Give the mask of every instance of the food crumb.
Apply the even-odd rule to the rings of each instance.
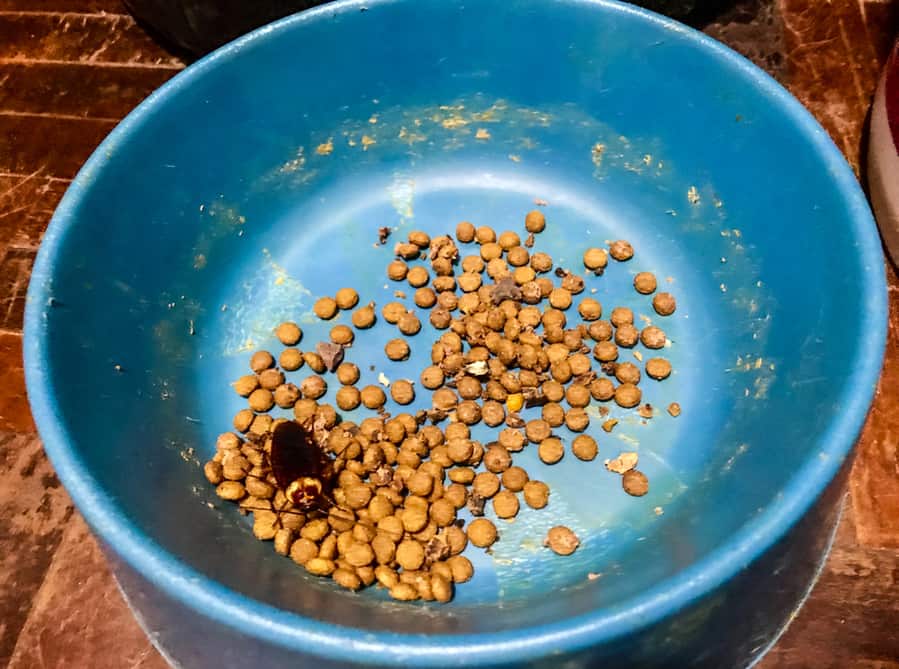
[[[602,576],[601,575],[600,573],[593,572],[589,572],[587,576],[588,580],[593,581],[598,579]]]
[[[391,228],[383,226],[378,229],[378,243],[381,245],[385,245],[391,233]]]
[[[700,197],[698,191],[695,186],[691,186],[687,193],[687,198],[691,205],[697,205],[700,201]]]
[[[655,515],[660,516],[664,514],[664,509],[660,506],[656,506],[653,511],[654,511]]]
[[[484,128],[479,128],[476,132],[475,139],[480,140],[488,140],[491,136],[488,130]]]
[[[383,372],[379,372],[377,379],[380,384],[386,387],[390,387],[390,380]]]
[[[617,424],[619,419],[611,418],[602,423],[601,427],[605,432],[610,433]]]
[[[673,417],[678,417],[681,413],[681,408],[678,402],[672,402],[667,409],[668,413]]]
[[[550,204],[547,200],[539,198],[535,198],[533,203],[537,206],[547,206]]]
[[[651,419],[653,416],[653,410],[652,406],[648,403],[647,403],[640,406],[637,411],[640,416],[647,419]]]
[[[638,454],[635,452],[622,452],[614,459],[605,461],[604,464],[607,470],[615,473],[622,474],[634,469],[637,465],[638,461]]]
[[[319,155],[330,155],[332,152],[334,147],[332,138],[329,138],[326,142],[318,145],[315,152]]]

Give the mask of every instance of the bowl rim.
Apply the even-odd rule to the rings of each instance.
[[[194,570],[147,536],[122,512],[92,476],[74,448],[59,412],[48,370],[48,339],[44,330],[47,309],[51,306],[54,268],[68,230],[75,225],[81,201],[108,156],[164,104],[209,70],[239,57],[242,51],[274,34],[341,13],[370,9],[412,0],[338,0],[273,22],[229,43],[180,72],[141,103],[101,143],[75,177],[50,221],[35,262],[26,300],[23,347],[29,401],[45,449],[65,487],[94,531],[133,569],[172,600],[224,626],[293,651],[349,662],[365,662],[376,656],[382,664],[429,666],[446,664],[448,651],[459,665],[504,664],[596,645],[654,624],[713,591],[770,548],[803,516],[844,463],[860,432],[877,385],[885,348],[888,310],[884,258],[873,217],[854,173],[831,139],[809,112],[775,80],[736,52],[700,32],[653,12],[613,0],[561,0],[568,4],[594,7],[598,11],[626,16],[676,34],[728,68],[735,69],[754,85],[756,91],[778,105],[800,134],[805,135],[845,201],[849,215],[847,221],[858,243],[854,251],[861,259],[863,291],[862,333],[849,380],[841,396],[841,409],[821,435],[819,452],[795,472],[780,500],[747,522],[727,541],[688,568],[641,593],[609,607],[542,625],[493,633],[415,635],[361,629],[316,621],[269,605],[233,591]]]

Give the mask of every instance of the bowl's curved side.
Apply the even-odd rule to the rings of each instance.
[[[797,472],[781,502],[745,525],[731,542],[670,581],[610,609],[548,625],[495,635],[421,636],[394,634],[362,635],[349,629],[304,619],[231,592],[194,571],[145,537],[104,492],[73,448],[55,399],[56,387],[45,371],[49,368],[45,319],[59,304],[54,302],[54,268],[67,232],[76,224],[83,195],[102,168],[107,154],[123,144],[163,104],[222,62],[237,58],[242,51],[276,31],[285,31],[338,14],[394,4],[396,0],[365,3],[353,0],[322,7],[262,29],[227,46],[185,71],[148,99],[107,138],[83,168],[57,210],[38,255],[28,292],[24,341],[27,385],[34,415],[49,454],[64,484],[97,534],[137,573],[163,596],[210,621],[243,636],[265,639],[277,647],[345,662],[370,662],[371,657],[380,657],[384,665],[407,663],[428,667],[452,663],[471,665],[514,664],[538,657],[550,657],[560,649],[579,649],[615,640],[659,622],[706,597],[758,559],[793,528],[836,475],[858,435],[873,394],[882,361],[886,328],[886,290],[879,240],[866,203],[850,168],[822,129],[800,105],[773,80],[733,52],[705,37],[649,12],[616,3],[585,0],[576,3],[650,23],[686,37],[752,83],[765,96],[772,100],[813,146],[852,214],[848,222],[858,243],[855,251],[868,271],[860,279],[865,301],[861,317],[864,340],[856,343],[854,373],[843,391],[843,407],[821,439],[819,454]],[[424,12],[429,2],[417,5]]]

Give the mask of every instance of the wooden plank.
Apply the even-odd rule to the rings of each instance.
[[[177,70],[165,69],[123,68],[98,66],[90,67],[74,67],[62,64],[36,62],[32,64],[0,64],[0,113],[41,114],[119,120],[148,95],[175,74]]]
[[[168,665],[154,649],[135,621],[115,585],[104,557],[81,517],[76,514],[67,527],[64,538],[48,571],[43,585],[35,598],[32,612],[20,635],[7,669],[59,668],[75,666],[97,669],[167,669]]]
[[[109,64],[162,67],[179,69],[183,66],[180,60],[164,51],[140,28],[130,16],[92,14],[88,15],[40,13],[0,13],[0,62],[30,63],[35,61],[68,62],[87,64]]]
[[[0,0],[0,11],[10,11],[31,12],[40,11],[44,12],[111,13],[123,14],[127,12],[121,0]]]
[[[113,121],[101,121],[90,119],[65,119],[29,116],[0,116],[0,173],[29,174],[36,172],[46,176],[72,178],[93,150],[115,125]]]
[[[13,247],[7,248],[0,262],[0,330],[7,332],[22,332],[23,323],[25,297],[36,253],[34,249]],[[5,373],[11,370],[0,371],[0,379]]]
[[[0,175],[0,249],[12,246],[36,248],[55,208],[69,184],[68,180],[56,179],[35,174],[25,175]]]

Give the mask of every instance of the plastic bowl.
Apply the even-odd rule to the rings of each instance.
[[[706,37],[648,12],[609,2],[385,0],[338,3],[300,14],[237,40],[177,76],[130,115],[92,156],[66,194],[44,238],[28,296],[25,348],[29,394],[46,449],[75,502],[110,552],[126,593],[152,637],[172,662],[187,666],[516,666],[742,666],[773,641],[811,584],[836,522],[844,468],[865,416],[882,362],[886,307],[882,253],[866,202],[849,167],[820,127],[782,88],[748,62]],[[653,271],[680,302],[676,315],[664,321],[675,375],[664,383],[643,383],[657,415],[644,424],[633,412],[610,408],[621,421],[612,434],[599,431],[598,406],[590,410],[601,456],[587,465],[570,456],[554,467],[542,466],[531,448],[517,460],[553,487],[551,505],[503,523],[492,555],[469,549],[477,573],[449,605],[394,603],[376,588],[353,594],[312,576],[252,537],[247,520],[217,498],[199,468],[241,404],[228,383],[246,371],[249,350],[275,346],[271,328],[286,317],[301,321],[308,349],[330,328],[311,317],[313,299],[349,285],[380,305],[395,298],[384,271],[392,246],[375,247],[378,226],[398,226],[392,241],[417,227],[435,235],[464,219],[519,231],[536,198],[546,200],[547,229],[537,244],[563,266],[578,269],[584,248],[624,237],[638,250],[634,259],[586,281],[608,308],[619,303],[660,322],[629,284],[637,270]],[[395,331],[383,323],[359,336],[349,355],[363,370],[360,385],[416,375],[429,353],[429,333],[416,336],[411,360],[389,364],[381,349]],[[652,484],[648,496],[629,498],[601,462],[623,450],[636,450]],[[583,544],[565,559],[540,546],[548,526],[572,526]],[[663,411],[674,400],[684,408],[676,420]]]

